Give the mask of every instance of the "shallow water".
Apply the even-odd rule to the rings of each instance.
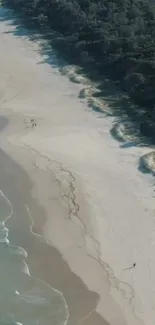
[[[0,267],[0,325],[11,325],[15,324],[20,325],[20,324],[27,325],[46,325],[50,324],[57,325],[63,325],[67,323],[68,315],[68,309],[63,295],[58,291],[46,283],[30,275],[29,269],[26,263],[27,253],[23,248],[13,245],[9,242],[9,230],[7,227],[7,220],[13,216],[13,207],[11,203],[4,194],[0,191]]]

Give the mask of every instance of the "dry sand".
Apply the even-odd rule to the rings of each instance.
[[[60,252],[67,263],[57,265],[55,269],[55,277],[61,272],[62,281],[53,281],[54,285],[64,293],[73,319],[68,321],[70,325],[80,324],[99,325],[108,322],[113,325],[122,325],[127,324],[138,325],[142,324],[153,325],[155,321],[155,266],[154,257],[155,235],[155,222],[153,188],[153,179],[138,171],[138,163],[141,155],[149,152],[150,148],[120,148],[119,143],[111,137],[109,132],[112,126],[113,118],[103,118],[102,114],[93,112],[86,103],[78,98],[79,92],[84,86],[70,82],[67,77],[61,75],[57,67],[51,64],[44,63],[46,56],[39,55],[39,46],[35,43],[31,43],[26,36],[19,36],[15,26],[2,19],[0,23],[0,43],[1,47],[0,56],[0,113],[8,117],[10,121],[9,126],[1,133],[0,144],[1,148],[27,171],[31,179],[33,186],[30,190],[33,197],[45,210],[48,217],[44,227],[44,235],[47,241]],[[37,232],[39,228],[39,218],[32,212]],[[8,13],[1,9],[1,18],[8,17]],[[123,270],[131,266],[136,261],[136,269]],[[32,127],[32,119],[35,119],[36,127]],[[62,278],[62,272],[69,272]],[[87,291],[85,285],[94,293]],[[68,271],[68,264],[73,273]],[[48,282],[52,281],[48,275]],[[43,271],[40,276],[45,276]],[[40,249],[38,253],[40,260]]]

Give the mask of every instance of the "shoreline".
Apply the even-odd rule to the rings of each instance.
[[[62,292],[67,302],[70,314],[67,324],[87,324],[87,320],[91,324],[108,325],[108,323],[101,318],[99,314],[95,312],[96,305],[99,298],[97,294],[94,292],[89,291],[80,278],[69,269],[69,267],[57,249],[47,244],[42,235],[36,234],[40,232],[46,219],[46,213],[43,207],[31,195],[31,191],[33,187],[26,171],[22,168],[3,151],[0,149],[1,153],[0,168],[0,181],[2,190],[12,203],[14,207],[13,217],[8,220],[7,224],[10,230],[9,236],[11,244],[15,244],[20,246],[26,250],[28,254],[26,261],[30,270],[31,275],[44,281],[50,285],[55,289]],[[31,207],[31,212],[38,222],[35,222],[33,227],[31,230],[31,221],[26,209],[26,205]],[[40,171],[42,175],[41,177],[45,177],[46,172]],[[0,123],[2,126],[2,117]],[[5,124],[3,130],[5,133]]]
[[[57,191],[56,186],[51,186],[54,181],[55,176],[52,171],[45,168],[45,170],[40,166],[36,167],[36,156],[25,148],[14,147],[8,142],[7,138],[16,127],[17,130],[21,122],[21,117],[15,114],[14,118],[11,118],[10,123],[7,128],[2,131],[0,139],[0,145],[11,158],[14,162],[20,164],[15,167],[25,173],[26,178],[30,177],[29,179],[32,189],[28,188],[31,195],[27,200],[32,200],[29,204],[25,203],[29,208],[34,219],[33,232],[37,234],[41,239],[44,234],[45,242],[37,243],[37,255],[39,255],[37,260],[32,261],[32,253],[28,246],[27,241],[31,243],[31,233],[24,239],[19,236],[19,242],[16,242],[17,245],[21,245],[28,253],[28,263],[31,273],[50,284],[54,288],[63,293],[67,303],[68,307],[72,312],[67,325],[77,324],[88,325],[112,325],[118,323],[124,325],[126,322],[119,307],[110,294],[110,286],[107,281],[107,276],[102,266],[91,255],[87,254],[83,245],[79,244],[80,251],[75,251],[75,259],[80,258],[80,265],[82,273],[87,277],[87,271],[91,270],[87,282],[80,273],[80,277],[76,268],[68,266],[68,262],[63,254],[55,242],[51,242],[51,236],[49,237],[46,232],[46,225],[48,228],[48,221],[53,219],[56,211],[56,219],[60,218],[61,223],[60,228],[65,230],[65,223],[67,226],[68,214],[68,208],[62,203],[54,204],[54,211],[51,216],[51,208],[53,211],[53,204],[48,204],[48,196],[47,191],[54,191],[54,196]],[[22,176],[20,176],[20,187],[17,183],[22,197],[25,192],[25,186],[26,180],[22,181]],[[77,224],[73,231],[78,240],[81,238],[81,227]],[[97,307],[101,298],[99,293],[102,293],[102,299],[105,303],[101,302],[102,313],[97,312]],[[51,261],[51,269],[52,275],[45,272],[45,265],[50,265],[49,260]],[[58,255],[56,266],[53,268],[53,256]],[[18,220],[19,233],[22,226],[22,221]],[[65,243],[60,235],[58,235],[58,241]],[[21,202],[26,213],[25,205],[21,196]],[[66,278],[70,284],[69,289],[66,283]],[[42,186],[47,189],[43,194]],[[17,202],[13,202],[18,212],[17,206]],[[32,227],[28,221],[28,230]],[[21,183],[25,185],[21,191]],[[50,260],[49,254],[50,250],[52,252]],[[38,202],[42,202],[38,209]],[[10,195],[7,193],[8,196],[11,202]],[[43,255],[44,257],[43,262],[41,256]],[[110,313],[112,307],[113,314]],[[24,221],[24,230],[26,225]],[[79,318],[78,322],[75,320]],[[48,252],[46,255],[46,249]],[[61,258],[62,262],[59,261]]]
[[[77,96],[83,85],[75,85],[48,64],[42,64],[42,58],[38,51],[37,45],[14,35],[14,27],[4,22],[0,22],[0,42],[4,45],[0,54],[1,74],[1,113],[10,119],[10,125],[1,132],[0,143],[1,148],[28,173],[34,188],[29,188],[33,198],[41,203],[46,212],[47,218],[44,226],[42,220],[40,226],[38,221],[39,209],[35,217],[33,202],[31,207],[27,204],[34,218],[34,227],[37,233],[44,227],[44,236],[51,245],[54,253],[56,247],[60,252],[66,268],[70,267],[71,271],[67,277],[72,283],[70,306],[73,302],[74,293],[76,308],[78,299],[81,312],[88,315],[82,325],[93,324],[99,325],[105,323],[101,316],[107,320],[111,325],[117,324],[122,325],[127,324],[140,325],[148,323],[152,325],[155,317],[153,313],[153,290],[152,285],[154,281],[153,247],[154,233],[154,200],[152,194],[152,178],[141,174],[136,168],[137,161],[142,154],[150,151],[149,148],[134,147],[121,149],[118,144],[111,136],[109,131],[113,121],[109,118],[103,118],[101,113],[92,112],[85,101],[81,101]],[[134,272],[124,272],[123,270],[131,266],[135,261],[139,261]],[[81,324],[74,319],[68,322],[69,325]],[[32,127],[31,118],[36,122],[36,128]],[[61,267],[54,268],[56,276]],[[10,63],[10,51],[13,55]],[[68,288],[61,290],[65,294]],[[76,309],[73,313],[76,319]],[[39,246],[37,253],[40,257]],[[52,281],[50,274],[48,281]],[[80,296],[76,295],[76,289]]]

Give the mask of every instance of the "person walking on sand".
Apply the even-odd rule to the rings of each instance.
[[[132,266],[124,269],[122,270],[128,270],[132,269],[136,267],[136,263],[134,262]]]

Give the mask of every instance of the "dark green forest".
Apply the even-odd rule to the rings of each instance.
[[[67,58],[73,62],[79,64],[84,65],[89,69],[97,69],[100,76],[105,75],[112,79],[114,83],[127,93],[133,102],[136,103],[142,119],[146,122],[143,131],[146,135],[155,136],[155,22],[154,9],[150,1],[144,0],[3,0],[3,2],[37,23],[41,28],[55,30],[59,36],[55,41],[55,46],[64,53]]]

